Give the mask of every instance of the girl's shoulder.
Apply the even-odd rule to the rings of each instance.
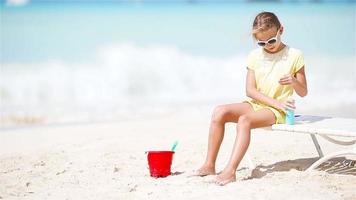
[[[303,56],[303,52],[299,49],[291,47],[288,48],[288,53],[292,55],[299,56]]]
[[[248,57],[251,57],[249,58],[254,57],[261,55],[262,55],[263,51],[261,48],[258,48],[251,50],[248,55]]]

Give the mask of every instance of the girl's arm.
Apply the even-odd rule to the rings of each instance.
[[[303,97],[307,95],[307,85],[305,73],[304,67],[302,67],[294,76],[292,75],[286,75],[279,80],[279,83],[282,85],[287,85],[291,84],[294,89],[299,96]]]
[[[288,108],[286,107],[295,108],[293,103],[291,102],[279,102],[279,101],[267,96],[260,92],[256,89],[256,84],[255,75],[253,70],[248,69],[246,80],[246,92],[247,96],[258,101],[271,106],[278,109],[286,111],[285,110]]]

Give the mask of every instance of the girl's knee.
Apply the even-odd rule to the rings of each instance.
[[[251,119],[246,115],[242,115],[241,117],[240,115],[237,126],[240,127],[250,127],[251,123]]]
[[[215,108],[213,112],[212,118],[212,122],[220,123],[225,121],[224,120],[224,119],[226,115],[228,112],[228,110],[223,106],[219,106],[215,107]]]

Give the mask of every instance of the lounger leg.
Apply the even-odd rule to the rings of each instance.
[[[319,157],[323,157],[324,156],[319,144],[315,135],[314,134],[310,134],[310,136],[311,136],[316,149],[319,155]]]
[[[252,169],[250,170],[255,169],[255,167],[256,167],[251,158],[251,157],[247,151],[245,157],[246,158],[249,166],[249,169]]]

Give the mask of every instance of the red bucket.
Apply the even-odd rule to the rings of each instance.
[[[150,173],[151,177],[155,177],[157,178],[162,177],[166,177],[170,175],[171,173],[171,168],[172,160],[174,152],[172,151],[148,151],[148,156],[147,156]]]

